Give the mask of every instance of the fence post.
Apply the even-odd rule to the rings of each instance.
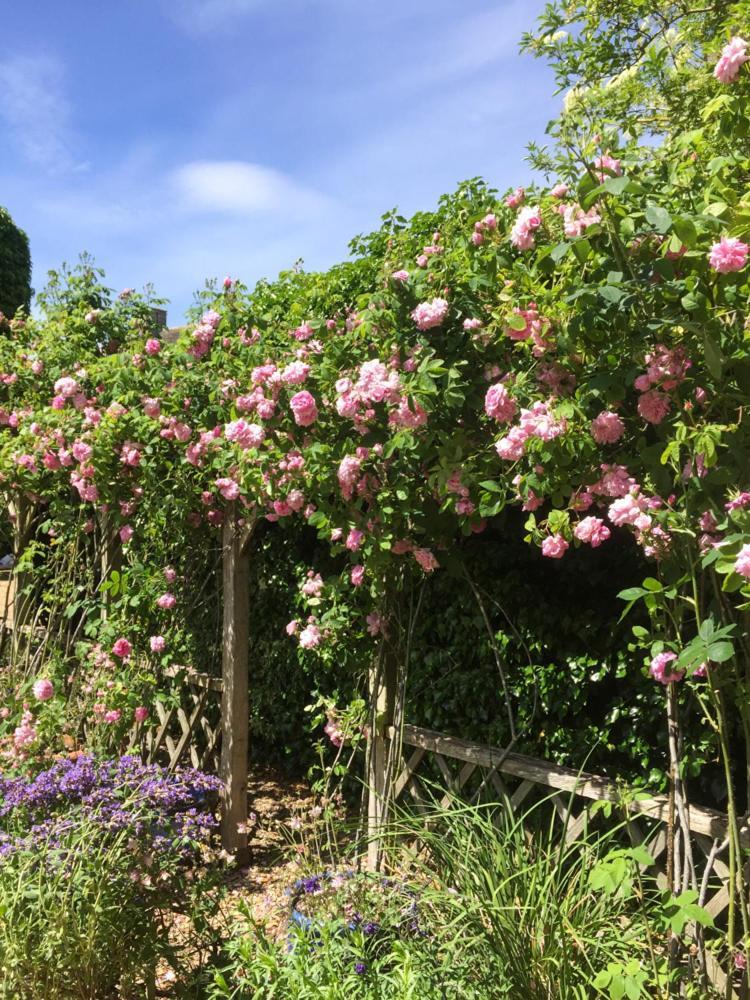
[[[397,683],[396,658],[383,641],[378,655],[370,666],[369,681],[369,698],[370,720],[368,756],[368,843],[367,866],[372,872],[379,868],[382,850],[380,835],[387,816],[391,792],[388,759],[387,733],[394,719]]]
[[[222,729],[220,776],[223,786],[221,836],[223,848],[234,855],[239,864],[247,864],[248,856],[246,825],[247,821],[247,786],[249,707],[248,683],[249,605],[249,554],[247,550],[249,531],[238,516],[237,504],[228,503],[223,530],[223,564]]]

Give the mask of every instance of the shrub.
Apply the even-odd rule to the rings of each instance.
[[[205,930],[204,916],[216,898],[211,871],[200,866],[207,837],[216,822],[207,807],[217,781],[192,770],[171,775],[158,766],[144,766],[131,757],[105,762],[83,755],[76,760],[61,760],[33,777],[0,778],[0,997],[4,1000],[95,1000],[120,995],[140,996],[160,957],[176,966]],[[169,941],[169,910],[188,913],[190,931],[181,936],[179,947]]]
[[[31,296],[31,259],[27,234],[16,226],[7,210],[0,206],[0,311],[8,318],[13,317],[19,308],[28,310]]]

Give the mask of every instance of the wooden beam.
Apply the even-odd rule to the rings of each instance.
[[[405,724],[402,735],[404,745],[490,768],[497,767],[500,772],[542,786],[575,794],[584,798],[620,802],[622,794],[616,783],[605,777],[599,776],[513,753],[506,754],[502,749],[459,739],[436,732]],[[689,819],[691,831],[722,840],[727,832],[727,820],[725,815],[715,810],[691,805]],[[630,813],[643,814],[666,823],[668,812],[668,796],[655,795],[645,799],[629,801],[628,806]],[[746,822],[740,832],[742,844],[750,847],[750,828]]]
[[[222,662],[222,737],[220,775],[223,787],[222,794],[221,836],[223,848],[234,856],[240,865],[248,862],[247,835],[246,831],[249,709],[248,678],[249,614],[249,554],[246,543],[247,527],[240,522],[237,503],[228,503],[223,530],[223,639]]]

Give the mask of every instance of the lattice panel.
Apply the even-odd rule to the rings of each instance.
[[[173,771],[179,764],[188,764],[205,771],[217,772],[219,767],[221,734],[221,720],[220,703],[222,688],[222,680],[204,674],[190,673],[185,677],[180,692],[180,703],[166,706],[160,702],[156,702],[158,725],[149,727],[144,733],[135,732],[133,743],[141,744],[143,754],[147,762],[163,762]]]
[[[619,802],[620,790],[609,779],[573,770],[483,745],[457,739],[412,726],[404,726],[401,735],[402,756],[392,787],[392,801],[409,799],[415,811],[426,811],[438,800],[443,807],[456,795],[469,802],[493,801],[506,804],[515,816],[529,810],[543,799],[557,818],[566,843],[572,843],[595,824],[608,822],[602,811],[592,814],[592,805],[598,801]],[[728,870],[722,856],[726,847],[727,817],[713,810],[693,806],[688,814],[694,860],[705,907],[720,927],[729,905]],[[645,844],[656,862],[657,883],[662,887],[668,886],[666,872],[668,841],[666,822],[670,804],[666,795],[631,801],[626,832],[633,844]],[[726,991],[727,979],[714,957],[708,953],[706,971],[713,984],[722,992]],[[740,833],[745,847],[750,847],[750,830],[746,824]],[[750,881],[750,864],[749,860],[744,873],[746,882]],[[388,733],[392,740],[398,736],[392,728]]]

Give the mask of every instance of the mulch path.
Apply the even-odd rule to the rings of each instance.
[[[289,888],[304,870],[306,857],[293,842],[290,830],[296,816],[304,822],[316,800],[305,782],[287,777],[272,768],[256,766],[250,773],[248,783],[248,799],[250,806],[248,821],[248,841],[250,852],[250,863],[247,867],[227,866],[223,881],[227,891],[217,919],[220,927],[235,928],[241,919],[240,905],[274,937],[282,937],[288,932],[289,912]],[[157,970],[156,984],[158,996],[172,996],[177,978],[173,969],[163,962]],[[176,916],[170,934],[178,942],[187,929],[187,918]]]

